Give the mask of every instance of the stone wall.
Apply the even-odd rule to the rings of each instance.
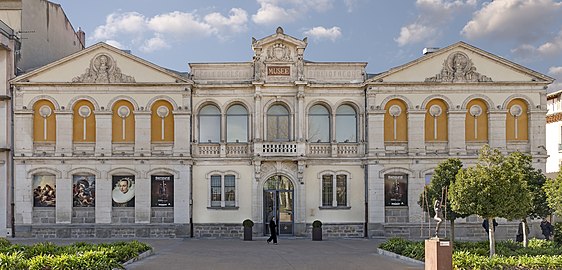
[[[54,225],[49,225],[16,226],[16,237],[22,237],[45,238],[171,238],[190,237],[190,231],[189,224],[161,224],[157,225],[145,224],[130,224],[125,227],[121,225],[97,224],[60,224]]]
[[[364,237],[364,224],[362,223],[335,224],[324,223],[322,226],[322,233],[323,239],[330,238],[360,238]],[[307,237],[310,238],[312,237],[312,224],[307,224]]]
[[[409,216],[408,207],[406,206],[388,206],[390,207],[385,207],[385,222],[388,223],[404,223],[409,222]]]
[[[113,207],[112,212],[112,223],[115,224],[124,224],[135,223],[135,209],[132,207]]]
[[[194,229],[194,237],[197,238],[239,238],[243,237],[243,228],[241,223],[235,224],[214,223],[212,224],[194,224],[193,231]],[[254,228],[254,234],[256,229]]]
[[[151,211],[151,216],[150,223],[173,223],[174,221],[174,209],[170,207],[171,208],[165,208],[161,207],[163,208],[152,208]]]
[[[74,207],[72,211],[72,214],[71,223],[95,223],[95,209],[91,207]]]
[[[53,207],[34,207],[33,210],[32,222],[35,224],[54,224],[56,221],[55,208]]]

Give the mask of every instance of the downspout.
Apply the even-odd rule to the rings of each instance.
[[[10,212],[11,210],[10,216],[11,236],[13,239],[16,235],[15,230],[15,189],[14,187],[15,183],[15,179],[14,172],[15,174],[14,157],[14,114],[14,99],[13,101],[14,93],[14,88],[11,84],[10,89],[10,93],[11,97],[10,102],[10,118],[11,116],[10,123],[10,152],[9,156],[8,165],[10,169]]]
[[[369,215],[368,217],[369,207],[368,203],[369,199],[369,187],[368,183],[369,175],[368,170],[369,166],[368,153],[368,110],[368,101],[367,94],[368,86],[365,86],[364,94],[365,120],[364,141],[365,145],[364,150],[364,155],[367,156],[366,163],[364,163],[364,201],[365,199],[364,206],[364,220],[365,218],[364,227],[364,237],[367,238],[369,237],[368,231],[368,227]],[[366,77],[363,79],[366,80]]]
[[[190,160],[191,158],[190,167],[191,165],[190,172],[190,176],[189,183],[190,187],[189,192],[189,212],[190,234],[190,238],[194,238],[193,211],[193,170],[194,166],[193,159],[193,144],[194,140],[193,127],[194,118],[193,111],[193,89],[190,89],[190,101],[189,99],[191,113],[190,111],[191,118],[190,116],[190,120],[189,126],[190,134],[190,142],[189,140],[190,148]]]

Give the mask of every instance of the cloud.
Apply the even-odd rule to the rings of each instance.
[[[357,4],[357,0],[344,0],[344,3],[347,8],[347,11],[351,13],[355,8]]]
[[[125,49],[125,45],[124,47],[122,44],[115,40],[107,40],[104,42],[108,44],[119,49]]]
[[[304,17],[305,14],[311,10],[318,12],[324,12],[333,8],[333,0],[256,0],[260,7],[256,13],[257,14],[252,15],[252,21],[257,24],[266,25],[280,24],[295,21],[300,18]]]
[[[400,33],[399,37],[395,39],[399,46],[404,46],[413,43],[417,43],[435,38],[438,33],[438,30],[432,27],[414,23],[407,26],[402,27]]]
[[[539,45],[525,44],[520,45],[516,48],[511,50],[511,52],[520,58],[525,59],[540,58],[544,58],[555,57],[562,54],[562,29],[558,34],[558,35],[547,41]]]
[[[549,30],[548,26],[553,24],[557,16],[559,17],[562,9],[562,2],[556,2],[553,0],[496,0],[483,5],[481,9],[474,13],[473,18],[466,24],[461,32],[463,36],[469,39],[490,38],[506,40],[505,39],[515,40],[524,43],[529,43],[539,39]]]
[[[553,66],[549,68],[548,74],[554,78],[555,78],[555,82],[548,87],[548,92],[552,92],[560,90],[562,90],[562,66]]]
[[[551,75],[558,76],[562,76],[562,66],[554,67],[555,66],[551,67],[550,66],[548,73]]]
[[[319,27],[315,27],[311,29],[304,32],[304,34],[310,36],[314,39],[317,40],[328,39],[332,41],[333,42],[337,39],[342,35],[340,27],[333,27],[328,29],[320,26]]]
[[[156,15],[149,18],[137,12],[117,12],[107,15],[105,24],[97,27],[90,39],[95,42],[105,40],[109,40],[123,48],[124,43],[128,46],[139,49],[144,52],[151,52],[171,47],[171,44],[175,42],[208,37],[215,37],[221,40],[226,40],[234,34],[247,31],[248,15],[246,11],[240,8],[232,8],[229,12],[227,16],[214,12],[201,16],[195,12],[190,13],[177,11]]]
[[[440,37],[450,21],[454,19],[454,15],[465,10],[474,8],[477,4],[477,0],[417,0],[416,5],[419,11],[419,14],[415,22],[414,22],[402,27],[399,36],[395,40],[399,46],[404,46],[409,44],[427,42],[433,42]]]

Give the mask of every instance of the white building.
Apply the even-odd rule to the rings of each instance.
[[[546,165],[546,172],[548,177],[555,179],[560,168],[562,159],[562,100],[561,102],[562,89],[548,94],[547,97],[547,110],[548,110],[546,118],[546,146],[549,156]]]
[[[364,62],[312,62],[303,60],[307,42],[291,37],[278,28],[275,34],[252,42],[253,61],[233,63],[190,63],[191,73],[186,78],[102,43],[98,44],[12,80],[16,90],[15,107],[16,232],[23,236],[48,237],[155,237],[163,236],[240,237],[243,219],[253,219],[255,235],[267,234],[267,219],[276,216],[281,235],[309,235],[312,221],[321,220],[328,237],[354,237],[400,235],[414,238],[423,236],[423,216],[417,200],[428,177],[439,162],[450,157],[460,157],[467,165],[475,163],[478,148],[487,143],[506,152],[519,150],[532,154],[534,166],[544,169],[546,162],[545,138],[546,88],[551,78],[464,43],[460,42],[378,75],[367,76]],[[478,221],[460,220],[460,236],[483,233]]]

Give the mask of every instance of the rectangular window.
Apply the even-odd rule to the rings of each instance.
[[[212,176],[211,177],[211,207],[220,207],[221,205],[221,195],[222,191],[221,176],[219,175],[214,175]]]
[[[225,197],[225,206],[228,207],[234,207],[235,205],[235,176],[233,175],[225,175],[224,183]]]
[[[332,207],[333,197],[333,175],[323,175],[322,178],[322,206]]]
[[[337,175],[336,184],[336,194],[337,206],[347,206],[347,176],[345,175]]]

